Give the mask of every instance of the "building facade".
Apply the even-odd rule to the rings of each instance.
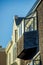
[[[39,0],[38,3],[33,9],[31,12],[33,11],[34,12],[36,11],[37,12],[37,27],[38,27],[38,35],[39,35],[39,51],[40,51],[40,60],[38,61],[36,60],[36,61],[32,61],[30,65],[37,65],[38,64],[38,65],[43,65],[43,0]],[[34,62],[36,62],[36,64]],[[38,63],[39,63],[39,64]]]
[[[40,63],[38,65],[43,65],[43,0],[39,0],[38,4],[37,4],[36,9],[34,11],[36,11],[37,12],[37,21],[38,21],[37,26],[38,27],[38,33],[39,33],[39,51],[40,51]],[[35,65],[37,65],[37,63]],[[34,64],[33,65],[34,65]]]
[[[37,8],[38,16],[38,24],[39,36],[39,48],[41,56],[41,60],[42,64],[43,65],[43,0],[41,0],[41,2]]]
[[[26,17],[21,17],[15,16],[14,18],[14,22],[12,36],[11,43],[10,41],[6,49],[7,57],[7,65],[43,65],[43,0],[37,0],[30,11],[28,13]]]
[[[17,57],[17,47],[15,43],[12,42],[14,41],[10,41],[6,49],[7,58],[7,62],[6,65],[16,65],[14,64],[20,65],[20,62],[18,58]]]
[[[41,64],[40,65],[42,64],[43,65],[43,46],[42,43],[43,43],[43,26],[42,25],[43,25],[42,21],[43,22],[43,18],[42,17],[43,17],[43,7],[42,7],[43,6],[43,1],[42,0],[37,0],[33,7],[32,8],[26,17],[24,18],[23,17],[16,17],[15,21],[16,21],[16,24],[18,29],[17,29],[18,31],[17,32],[18,32],[18,41],[17,41],[17,57],[21,59],[24,60],[24,64],[26,62],[27,63],[27,60],[29,60],[32,59],[40,51],[40,55],[41,55]],[[34,54],[32,55],[32,54]],[[42,13],[41,12],[42,12]],[[30,57],[31,56],[31,57]],[[26,61],[25,60],[26,60]],[[21,61],[22,62],[22,61]],[[25,64],[26,65],[26,64]]]
[[[5,49],[0,46],[0,65],[6,65],[6,60],[7,56],[5,50]]]
[[[17,30],[17,27],[15,23],[15,19],[14,19],[14,24],[13,24],[13,32],[12,32],[12,38],[11,41],[8,43],[8,46],[6,47],[6,54],[7,54],[7,65],[20,65],[20,59],[19,58],[17,58],[17,43],[16,43],[16,37],[18,36],[16,35],[17,32],[16,30]],[[16,36],[16,37],[15,36]]]

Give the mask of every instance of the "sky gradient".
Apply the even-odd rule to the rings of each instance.
[[[37,0],[0,0],[0,44],[4,49],[6,47],[8,43],[11,39],[13,27],[13,18],[16,14],[17,15],[21,17],[25,17],[27,13],[28,13],[32,6],[35,2]]]

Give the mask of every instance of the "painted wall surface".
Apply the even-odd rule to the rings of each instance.
[[[14,64],[15,62],[19,65],[20,63],[20,59],[17,58],[17,53],[16,44],[13,44],[7,53],[7,65]],[[9,54],[11,54],[11,58],[9,58]],[[15,49],[16,51],[16,56],[15,53]],[[13,51],[14,52],[14,56],[13,55]],[[15,57],[14,61],[13,59]],[[9,62],[10,59],[10,64]],[[14,48],[14,51],[13,50]]]
[[[14,21],[14,22],[12,35],[12,41],[11,39],[12,43],[10,41],[6,49],[7,57],[7,65],[13,64],[11,65],[13,65],[16,61],[17,65],[20,65],[20,59],[17,58],[17,43],[15,41],[15,30],[18,30],[15,22],[15,18]],[[16,51],[16,56],[15,61],[13,58],[15,57],[13,55],[15,55],[15,49]],[[11,56],[9,58],[9,53]],[[14,54],[13,53],[14,51]]]

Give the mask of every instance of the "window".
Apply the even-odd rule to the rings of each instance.
[[[33,31],[37,30],[37,21],[36,17],[34,18],[33,18],[32,22],[30,19],[31,24],[28,23],[26,27],[25,26],[27,32],[28,31]],[[28,24],[29,24],[29,25],[28,26]]]
[[[33,61],[33,65],[41,65],[41,61],[40,54],[37,56],[36,57]]]
[[[31,25],[29,27],[29,31],[33,31],[33,23],[31,23]]]
[[[35,30],[37,30],[37,17],[35,17]]]
[[[23,36],[22,35],[22,24],[20,24],[19,29],[19,37]]]
[[[34,64],[32,65],[41,65],[41,61],[39,60],[34,60]]]
[[[18,33],[16,29],[15,31],[15,42],[17,42],[18,37]]]

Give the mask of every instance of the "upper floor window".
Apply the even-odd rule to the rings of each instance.
[[[17,42],[18,37],[18,33],[16,29],[15,31],[15,42]]]
[[[34,18],[33,18],[32,22],[30,19],[31,24],[30,25],[26,24],[29,26],[26,27],[26,31],[33,31],[37,30],[37,21],[36,17]]]
[[[33,31],[33,23],[31,23],[31,25],[29,27],[29,31]]]
[[[19,27],[19,37],[23,36],[22,35],[22,24],[20,24]]]

